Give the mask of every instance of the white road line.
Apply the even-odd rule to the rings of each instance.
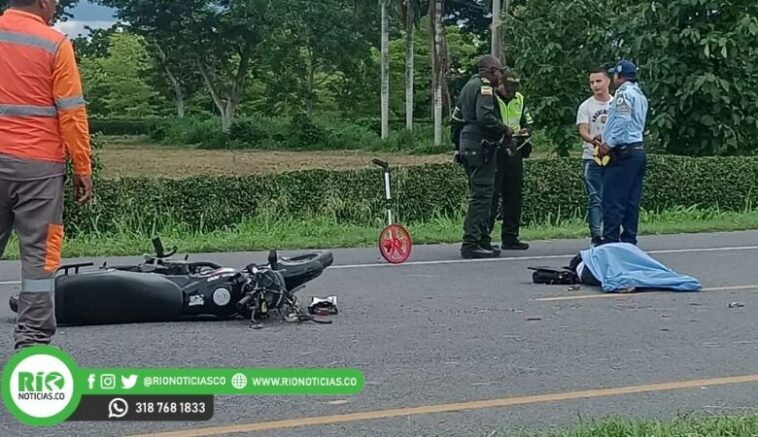
[[[330,266],[327,270],[340,269],[354,269],[384,267],[397,267],[454,264],[499,262],[532,260],[569,259],[574,257],[576,253],[560,255],[525,256],[515,257],[504,257],[484,259],[462,259],[419,261],[406,262],[402,264],[377,263],[335,265]],[[679,249],[659,250],[647,251],[645,252],[652,255],[659,254],[694,253],[703,252],[718,252],[758,250],[758,245],[754,246],[742,246],[706,248]],[[20,285],[21,281],[0,281],[0,286],[6,285]]]
[[[686,292],[664,291],[654,291],[634,293],[607,293],[587,295],[572,295],[540,298],[536,298],[535,301],[543,302],[558,301],[578,300],[602,298],[617,298],[648,295],[653,294],[660,294],[664,293],[669,294],[696,295],[705,292],[727,291],[744,290],[758,290],[758,284],[753,285],[731,286],[720,287],[702,288],[700,292]]]
[[[424,261],[408,262],[401,264],[380,263],[360,264],[334,265],[327,270],[336,269],[351,269],[381,267],[398,267],[409,266],[432,265],[475,263],[513,261],[534,260],[540,260],[572,258],[579,252],[571,254],[559,255],[529,256],[515,257],[505,257],[482,259],[465,259]],[[701,248],[683,249],[676,249],[645,251],[649,254],[666,254],[687,253],[710,252],[739,251],[758,250],[758,246],[736,246],[732,247]]]

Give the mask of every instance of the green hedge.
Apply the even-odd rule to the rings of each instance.
[[[120,230],[155,232],[166,226],[182,225],[193,231],[209,231],[232,227],[247,217],[266,215],[302,218],[313,215],[334,217],[342,222],[367,223],[383,220],[384,195],[381,171],[377,168],[353,171],[335,171],[315,170],[263,176],[235,177],[197,177],[177,180],[147,179],[98,180],[96,202],[85,208],[78,208],[68,197],[67,220],[68,232],[111,232]],[[650,155],[642,207],[652,210],[694,206],[739,211],[751,206],[754,187],[758,186],[758,158],[692,158]],[[442,164],[399,168],[394,171],[393,196],[398,206],[399,219],[406,223],[432,219],[439,215],[457,214],[464,211],[467,196],[465,175],[460,167]],[[585,195],[579,159],[526,160],[524,187],[524,224],[572,218],[585,213]]]

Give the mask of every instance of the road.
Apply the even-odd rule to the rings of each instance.
[[[460,260],[455,246],[417,246],[409,263],[395,267],[380,262],[375,249],[335,250],[335,265],[298,294],[302,297],[337,295],[340,312],[331,325],[274,323],[261,330],[251,330],[245,321],[154,324],[61,328],[54,342],[70,353],[81,367],[354,367],[364,372],[367,381],[363,393],[347,398],[217,396],[214,417],[208,422],[69,423],[52,428],[34,429],[21,426],[2,408],[0,436],[133,435],[202,428],[201,432],[174,435],[337,436],[492,436],[526,428],[545,429],[608,416],[670,418],[680,414],[723,414],[758,410],[758,340],[755,335],[758,318],[758,232],[643,237],[639,246],[674,270],[698,277],[706,289],[699,293],[656,292],[609,296],[587,286],[573,292],[565,286],[532,285],[528,265],[562,265],[587,244],[585,240],[540,241],[527,252],[507,252],[498,260]],[[0,360],[7,361],[12,349],[13,317],[7,305],[8,296],[18,289],[18,262],[4,262],[0,264]],[[233,266],[266,258],[264,253],[207,255],[210,259]],[[109,260],[113,262],[136,261],[134,257]],[[745,306],[729,308],[735,300]]]

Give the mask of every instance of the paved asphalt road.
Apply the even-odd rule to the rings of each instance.
[[[350,398],[217,397],[212,421],[193,423],[70,423],[50,429],[23,428],[2,408],[0,436],[116,436],[383,410],[431,406],[426,410],[409,410],[394,416],[378,412],[374,419],[237,434],[263,436],[493,436],[528,427],[541,429],[574,424],[579,420],[614,416],[670,418],[679,414],[724,414],[758,410],[758,232],[645,237],[639,245],[672,269],[698,277],[707,289],[700,293],[660,292],[611,297],[587,287],[572,292],[565,286],[532,285],[528,265],[563,265],[586,244],[585,240],[536,242],[528,252],[507,253],[499,260],[461,261],[456,246],[417,247],[410,263],[398,267],[381,264],[374,249],[335,250],[335,266],[300,293],[301,297],[337,295],[341,312],[331,325],[271,325],[260,331],[249,330],[245,321],[61,328],[54,342],[73,355],[80,367],[231,367],[349,366],[362,370],[367,378],[364,392]],[[0,262],[0,358],[5,363],[11,351],[12,317],[6,298],[18,288],[18,263]],[[530,395],[557,395],[493,409],[470,403],[471,411],[445,412],[440,404],[520,397]],[[654,387],[644,393],[580,397],[577,391],[684,382],[684,387]],[[265,259],[265,254],[211,254],[212,259],[232,266]],[[713,378],[749,375],[749,382],[722,384]],[[222,429],[210,430],[200,435],[230,435]],[[742,302],[744,307],[728,308],[732,301]]]

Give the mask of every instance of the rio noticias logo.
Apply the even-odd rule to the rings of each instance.
[[[34,346],[22,349],[9,360],[3,372],[2,389],[2,396],[7,409],[20,421],[31,426],[48,426],[63,422],[73,413],[82,397],[75,388],[75,379],[76,365],[71,357],[59,349],[48,346]]]

